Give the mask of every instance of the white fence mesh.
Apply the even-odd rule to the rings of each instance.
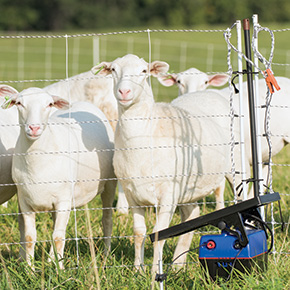
[[[68,35],[43,35],[39,36],[29,35],[1,35],[0,40],[0,75],[1,83],[11,85],[20,91],[25,88],[33,86],[43,87],[53,82],[65,80],[69,77],[90,70],[92,66],[101,61],[111,61],[128,53],[132,53],[149,60],[149,51],[148,30],[131,32],[127,31],[116,33]],[[182,71],[191,67],[195,67],[210,74],[214,72],[228,72],[227,60],[227,47],[223,37],[223,30],[150,30],[151,44],[150,48],[152,61],[157,59],[169,62],[171,70],[177,72]],[[290,78],[290,50],[283,45],[288,38],[289,30],[273,30],[276,38],[274,61],[272,65],[275,76],[284,76]],[[287,199],[289,202],[289,171],[290,163],[288,146],[274,158],[273,166],[274,176],[273,181],[274,189],[280,185],[275,183],[275,178],[285,185],[280,194],[287,212]],[[86,209],[74,209],[75,217],[71,214],[66,237],[67,246],[74,247],[70,242],[74,240],[78,244],[91,238],[84,229],[84,213]],[[13,231],[6,235],[6,240],[2,240],[0,246],[15,250],[19,245],[18,231],[16,227],[18,212],[16,204],[8,201],[8,209],[2,208],[1,218],[3,223],[12,223]],[[102,237],[100,213],[101,209],[100,202],[89,203],[89,213],[96,213],[91,220],[94,241],[108,238]],[[164,88],[154,78],[151,83],[156,101],[170,101],[177,96],[177,88]],[[42,228],[38,234],[37,243],[52,242],[45,231],[52,231],[50,218],[43,217],[44,212],[37,212],[41,217],[36,220]],[[121,216],[113,220],[114,227],[112,239],[120,240],[125,239],[129,241],[123,244],[132,247],[133,237],[132,228],[128,227],[126,232],[120,232],[117,225],[120,220],[125,221]],[[268,56],[270,49],[267,37],[259,36],[259,49],[262,54]],[[211,198],[198,201],[204,212],[213,211],[214,200]],[[233,53],[232,58],[233,70],[237,70],[237,55]],[[226,205],[234,202],[233,194],[227,194],[226,199]],[[152,224],[153,206],[143,206],[148,208],[148,215]],[[226,144],[203,144],[203,146],[230,146],[230,142]],[[271,217],[273,224],[280,225],[281,221],[274,218],[273,213]],[[277,109],[290,111],[288,105],[280,105]],[[0,159],[14,154],[10,152],[2,152]],[[6,127],[14,126],[18,124],[6,124],[4,119],[0,126]],[[126,148],[126,150],[149,150],[153,148]],[[60,154],[64,152],[45,152],[41,154]],[[132,176],[132,178],[151,178],[151,176]],[[274,131],[271,138],[280,137]],[[224,172],[211,172],[207,174],[224,174]],[[71,182],[69,181],[50,181],[42,183],[61,182]],[[1,186],[13,186],[13,184],[2,184]],[[167,150],[164,146],[157,150]],[[81,180],[81,182],[88,182],[91,180]],[[134,123],[139,120],[129,120]],[[133,256],[132,264],[123,266],[133,266]],[[45,226],[43,221],[48,222]],[[209,116],[198,116],[202,118]],[[211,206],[210,210],[205,208]],[[118,244],[113,242],[113,246]]]

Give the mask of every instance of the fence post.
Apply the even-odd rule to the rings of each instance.
[[[259,61],[257,56],[255,53],[253,57],[254,58],[254,62],[255,66],[254,70],[256,74],[254,75],[255,85],[256,115],[256,119],[257,141],[257,159],[259,171],[259,194],[263,194],[263,182],[260,180],[263,180],[262,156],[261,151],[261,128],[260,107],[259,86],[259,80],[258,69],[257,69]],[[255,32],[255,28],[254,30],[254,45],[258,50],[258,36]],[[254,27],[259,24],[258,23],[258,15],[254,13],[253,18],[253,23]],[[261,216],[264,220],[265,214],[264,207],[260,207],[260,212]]]
[[[256,125],[255,102],[253,86],[252,69],[252,64],[248,61],[246,62],[247,72],[248,95],[249,105],[249,111],[251,138],[252,160],[253,177],[253,181],[254,197],[259,198],[259,172],[257,152],[257,142]],[[249,19],[244,19],[243,24],[245,44],[245,54],[247,59],[251,60],[250,32],[250,28]]]
[[[239,121],[240,135],[240,148],[241,166],[241,170],[243,194],[243,200],[247,200],[247,196],[248,188],[246,182],[246,175],[247,175],[245,163],[245,145],[244,126],[244,122],[245,118],[244,114],[243,95],[244,88],[243,87],[243,76],[240,72],[239,77],[239,113],[240,117]],[[243,65],[241,52],[242,52],[241,26],[241,21],[239,20],[238,19],[236,27],[237,31],[237,44],[238,50],[240,53],[238,55],[238,71],[241,72],[243,71]]]

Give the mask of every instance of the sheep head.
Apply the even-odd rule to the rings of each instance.
[[[52,96],[43,90],[39,88],[29,88],[22,91],[20,93],[15,89],[9,86],[3,85],[0,88],[0,96],[5,97],[6,101],[2,105],[2,109],[7,109],[13,106],[13,105],[17,106],[19,114],[19,122],[22,126],[28,139],[35,140],[39,138],[44,130],[46,126],[51,112],[51,108],[55,107],[59,109],[66,109],[69,107],[69,103],[65,100],[56,96]]]
[[[142,101],[143,96],[150,95],[152,98],[152,94],[148,85],[147,79],[150,75],[157,77],[167,72],[170,66],[165,62],[159,61],[155,61],[151,63],[148,63],[143,59],[135,55],[129,54],[121,58],[118,58],[112,62],[103,62],[96,66],[92,68],[92,72],[101,76],[105,76],[111,74],[113,78],[114,82],[114,93],[119,105],[125,108],[130,106],[135,103]],[[144,91],[146,92],[144,95]]]
[[[207,75],[206,73],[202,72],[195,68],[191,68],[185,71],[176,74],[174,73],[165,75],[158,77],[159,82],[163,85],[168,87],[176,84],[179,90],[179,95],[182,95],[188,93],[205,90],[209,86],[219,87],[224,85],[228,82],[229,76],[225,74],[221,74]]]

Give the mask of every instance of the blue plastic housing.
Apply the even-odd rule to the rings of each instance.
[[[215,280],[217,276],[224,277],[228,277],[232,268],[239,270],[239,272],[243,273],[250,270],[254,265],[258,265],[262,269],[266,269],[267,263],[267,252],[268,250],[266,233],[262,230],[246,230],[247,235],[249,242],[246,247],[242,248],[239,245],[237,237],[224,231],[220,234],[216,235],[208,235],[202,236],[200,240],[199,259],[204,268],[209,274],[211,278]]]
[[[216,247],[212,249],[208,249],[206,246],[200,247],[199,254],[199,258],[203,258],[234,259],[237,255],[237,259],[242,259],[253,258],[260,255],[268,251],[267,244],[266,235],[263,230],[248,230],[246,231],[249,241],[248,245],[242,249],[239,254],[240,248],[236,247],[235,246],[237,242],[237,237],[226,232],[222,232],[221,234],[217,235],[206,235],[201,237],[200,242],[200,246],[205,243],[205,244],[210,241],[215,241]]]

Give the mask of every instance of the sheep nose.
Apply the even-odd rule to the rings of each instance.
[[[33,135],[35,135],[40,128],[40,126],[38,126],[30,125],[29,128],[32,132]]]
[[[121,93],[122,98],[126,98],[131,91],[130,89],[126,90],[126,89],[121,90],[120,88],[119,91],[120,95]]]

